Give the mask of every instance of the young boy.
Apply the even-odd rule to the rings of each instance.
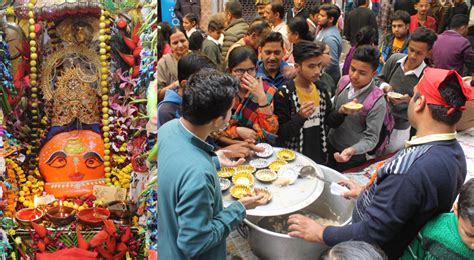
[[[433,16],[428,16],[428,11],[430,8],[430,1],[428,0],[416,0],[415,7],[415,8],[417,12],[416,14],[411,16],[411,18],[409,32],[414,32],[419,27],[425,27],[431,29],[435,32],[436,32],[437,28],[436,24],[436,20]]]
[[[402,260],[409,259],[474,259],[474,179],[471,179],[462,186],[460,191],[458,203],[454,205],[454,212],[441,214],[426,224],[413,241],[404,252],[401,258]]]
[[[275,109],[274,113],[278,116],[279,124],[278,138],[277,142],[279,146],[288,148],[302,153],[318,163],[324,165],[327,161],[327,137],[326,126],[334,127],[342,123],[344,119],[343,110],[338,113],[330,113],[333,111],[331,102],[325,86],[313,83],[319,79],[323,65],[323,51],[319,46],[312,42],[306,41],[300,41],[295,46],[293,54],[295,61],[295,67],[297,74],[295,79],[290,81],[279,90],[275,96]]]
[[[202,48],[202,53],[206,55],[209,59],[215,63],[218,67],[223,69],[221,63],[221,46],[219,42],[219,39],[224,29],[224,25],[215,21],[210,21],[208,25],[208,35],[206,39],[204,40]]]
[[[365,116],[360,113],[347,116],[342,124],[338,127],[330,130],[329,135],[329,166],[341,172],[347,169],[358,166],[366,161],[366,154],[376,148],[379,138],[387,109],[386,101],[383,97],[383,93],[379,93],[378,98],[373,103],[371,108]],[[354,53],[349,72],[349,81],[347,85],[343,82],[348,79],[342,78],[340,84],[343,88],[338,87],[334,102],[336,109],[340,109],[345,104],[355,99],[363,105],[366,98],[373,95],[372,92],[382,91],[377,88],[373,79],[377,72],[377,68],[379,61],[379,52],[376,48],[366,45],[357,48]]]
[[[401,10],[397,10],[392,14],[390,18],[391,28],[391,33],[387,34],[384,39],[380,48],[381,52],[380,64],[378,68],[379,73],[382,71],[383,65],[390,57],[392,54],[399,53],[408,54],[408,44],[409,36],[408,32],[410,24],[410,15],[405,11]]]

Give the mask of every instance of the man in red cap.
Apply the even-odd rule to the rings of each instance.
[[[456,71],[428,68],[414,90],[414,94],[409,103],[408,110],[408,117],[412,126],[417,129],[417,136],[406,143],[406,147],[400,151],[380,168],[373,183],[367,187],[361,187],[349,181],[341,182],[351,189],[343,195],[347,198],[357,198],[357,203],[353,213],[353,224],[340,227],[320,225],[313,220],[301,215],[293,215],[289,217],[289,235],[315,242],[323,242],[330,246],[349,240],[361,240],[380,246],[390,259],[398,259],[406,246],[410,243],[427,221],[441,213],[449,212],[461,186],[464,182],[467,173],[465,154],[456,139],[455,126],[465,108],[466,101],[474,99],[474,91],[464,83]]]

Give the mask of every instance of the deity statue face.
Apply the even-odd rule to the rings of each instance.
[[[45,191],[57,197],[77,197],[91,194],[94,185],[105,184],[104,159],[104,144],[100,135],[92,131],[86,130],[74,130],[74,131],[59,133],[49,140],[41,149],[39,155],[39,168],[40,172],[45,179]]]
[[[76,44],[82,44],[91,42],[93,38],[93,33],[94,31],[91,25],[87,23],[82,22],[78,22],[73,25],[73,30],[71,31],[75,34],[73,36]]]

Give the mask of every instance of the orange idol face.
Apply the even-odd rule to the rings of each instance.
[[[60,133],[56,135],[45,144],[41,149],[39,155],[39,168],[42,175],[45,179],[45,191],[57,197],[75,197],[92,194],[93,185],[100,185],[105,183],[104,160],[104,144],[100,135],[92,131],[86,130],[75,130],[73,131]]]

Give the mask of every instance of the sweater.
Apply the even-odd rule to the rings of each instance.
[[[322,82],[317,83],[316,87],[319,92],[320,101],[320,105],[315,116],[308,119],[301,117],[298,113],[300,105],[293,80],[291,80],[279,90],[275,96],[275,114],[278,118],[279,126],[277,143],[279,147],[284,147],[295,150],[302,153],[310,158],[318,164],[325,164],[327,161],[327,133],[328,127],[336,127],[344,121],[344,115],[340,114],[333,110],[332,104],[328,93],[325,87],[321,86]],[[306,121],[309,123],[305,126]]]
[[[459,259],[474,259],[474,251],[467,247],[463,242],[459,234],[457,225],[458,219],[454,213],[444,213],[427,223],[412,242],[405,250],[400,260],[423,259],[448,259],[452,260]]]
[[[309,12],[307,8],[305,7],[304,7],[295,15],[294,16],[294,12],[293,8],[289,8],[286,14],[287,23],[289,22],[296,17],[300,17],[306,20],[309,16]]]
[[[385,99],[379,98],[375,103],[372,109],[368,113],[366,118],[359,114],[351,115],[346,116],[344,122],[338,127],[330,130],[329,135],[329,143],[338,151],[342,151],[348,147],[352,147],[356,150],[356,154],[364,154],[373,150],[377,145],[383,124],[385,113],[387,112]],[[334,101],[336,111],[343,105],[353,100],[348,98],[350,87],[346,87],[339,95],[336,95]],[[358,102],[362,104],[372,89],[376,87],[374,81],[372,81],[369,86],[365,89],[357,96]]]
[[[222,68],[221,61],[222,63],[221,56],[221,47],[215,42],[208,38],[211,36],[208,36],[203,42],[202,49],[202,53],[205,55],[212,61],[216,64],[218,68]]]
[[[434,67],[444,69],[454,69],[461,75],[467,75],[464,72],[464,67],[472,67],[474,56],[474,52],[471,46],[470,41],[457,32],[453,30],[448,30],[440,34],[437,39],[433,46],[432,51],[432,58]]]
[[[158,104],[157,113],[158,114],[157,121],[157,127],[160,128],[164,124],[173,119],[181,117],[181,111],[182,97],[174,90],[169,89],[166,90],[164,99]]]
[[[360,30],[363,26],[368,26],[372,28],[378,28],[375,14],[368,8],[364,7],[357,7],[347,14],[346,18],[344,22],[344,29],[343,33],[347,40],[349,40],[352,46],[354,46],[356,42],[356,35]],[[375,38],[378,39],[378,31],[376,30]]]
[[[225,61],[225,59],[227,55],[228,49],[236,42],[245,36],[249,27],[249,26],[245,21],[243,18],[233,19],[232,21],[225,30],[224,33],[224,44],[223,42],[221,57],[222,61]]]
[[[322,41],[327,44],[330,48],[330,52],[331,60],[325,69],[325,72],[329,74],[333,78],[334,82],[338,82],[341,76],[340,68],[339,63],[339,59],[341,55],[342,49],[342,39],[339,31],[336,26],[332,26],[327,28],[322,29],[318,34],[315,40],[318,41]]]
[[[170,84],[178,80],[177,73],[178,61],[173,54],[170,53],[163,56],[162,57],[158,62],[157,67],[157,82],[158,90],[169,85]]]
[[[234,227],[244,219],[246,215],[244,206],[238,202],[234,203],[223,209],[222,197],[219,180],[217,175],[216,166],[213,159],[216,155],[213,151],[213,147],[189,132],[182,124],[178,118],[164,125],[158,130],[158,220],[158,251],[161,259],[226,259],[226,237]]]
[[[327,227],[324,231],[323,238],[325,243],[330,246],[349,240],[357,240],[375,244],[381,247],[390,259],[397,259],[402,255],[403,251],[414,238],[420,229],[432,218],[443,212],[449,212],[461,186],[464,182],[467,172],[466,161],[463,150],[457,141],[454,139],[445,141],[433,141],[411,146],[400,151],[390,159],[378,171],[374,183],[359,195],[352,217],[353,224],[341,227]]]
[[[382,72],[376,77],[377,85],[381,85],[381,87],[385,83],[393,87],[393,91],[402,94],[408,94],[409,96],[413,96],[413,87],[417,84],[419,80],[422,75],[422,72],[419,76],[414,73],[409,73],[406,75],[402,68],[405,60],[406,54],[393,54],[386,62],[383,67]],[[394,117],[395,121],[395,129],[406,129],[411,126],[408,121],[407,111],[408,105],[407,103],[403,103],[396,106],[390,103],[390,110]]]

